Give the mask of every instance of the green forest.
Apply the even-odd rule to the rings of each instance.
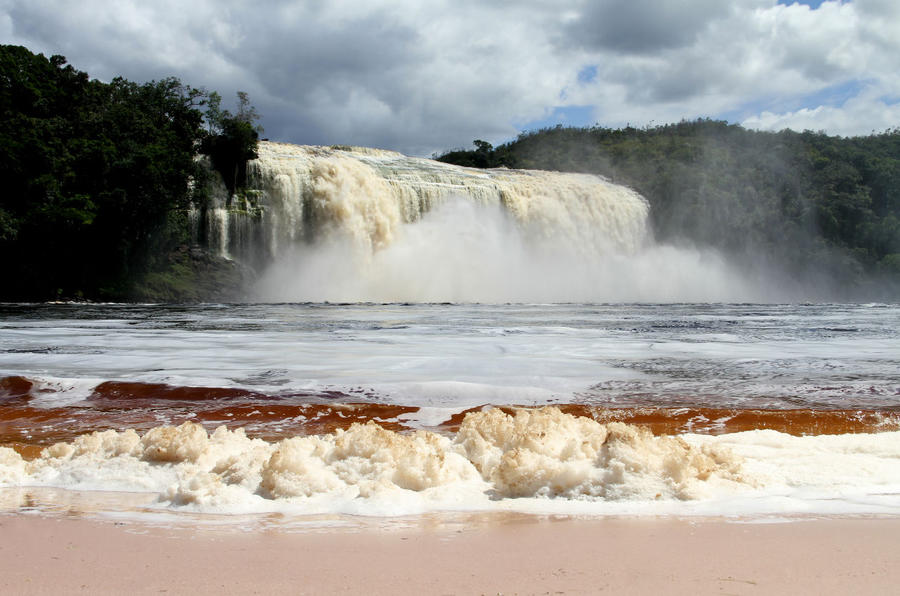
[[[868,295],[896,299],[900,288],[900,128],[864,137],[845,138],[807,131],[758,132],[725,122],[704,119],[644,128],[549,128],[520,134],[515,140],[495,148],[478,139],[473,150],[455,150],[435,157],[441,161],[477,168],[500,167],[567,171],[597,174],[635,189],[650,202],[653,228],[658,241],[714,247],[746,267],[777,267],[800,282],[837,284],[838,294],[850,297]]]
[[[0,259],[4,274],[0,300],[96,299],[105,301],[201,297],[205,289],[190,287],[203,281],[197,273],[214,265],[208,254],[192,260],[184,249],[189,233],[186,214],[189,206],[203,204],[208,172],[196,157],[205,153],[230,186],[240,183],[241,166],[254,157],[257,140],[256,114],[245,94],[239,94],[237,114],[222,109],[219,94],[189,87],[174,77],[142,84],[118,78],[105,84],[68,65],[64,57],[36,55],[23,47],[5,45],[0,47],[0,175],[5,187],[0,199]],[[228,263],[218,263],[222,276],[233,277]]]

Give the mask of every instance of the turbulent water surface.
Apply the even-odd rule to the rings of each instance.
[[[398,514],[435,510],[503,509],[589,513],[900,513],[900,307],[894,305],[534,304],[332,304],[320,303],[176,306],[106,305],[0,305],[0,485],[16,491],[32,486],[145,492],[161,507],[199,511]]]

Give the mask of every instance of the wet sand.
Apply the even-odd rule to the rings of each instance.
[[[644,594],[892,594],[900,583],[900,519],[850,518],[803,520],[786,523],[737,523],[725,520],[622,519],[555,519],[524,516],[487,516],[474,523],[439,523],[381,527],[371,524],[349,527],[323,527],[291,532],[277,526],[246,531],[230,528],[151,527],[131,520],[117,522],[76,517],[46,517],[13,513],[0,516],[0,594],[100,594],[127,593],[261,594],[278,593],[307,594],[554,594],[615,593]]]

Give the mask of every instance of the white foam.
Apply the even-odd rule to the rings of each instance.
[[[435,407],[423,406],[414,412],[410,412],[398,415],[396,420],[414,428],[436,427],[447,421],[454,415],[459,413],[463,408]]]
[[[742,515],[814,513],[861,513],[900,514],[900,432],[860,435],[794,437],[769,430],[717,436],[686,435],[654,437],[644,429],[618,423],[604,424],[567,415],[554,408],[518,411],[513,417],[496,409],[468,414],[455,438],[424,431],[400,435],[370,422],[328,435],[289,438],[273,443],[248,438],[243,431],[221,427],[210,435],[198,424],[154,428],[141,437],[131,430],[98,432],[46,449],[40,458],[28,462],[9,448],[0,448],[0,487],[49,486],[80,490],[146,491],[156,493],[164,507],[206,513],[242,513],[278,511],[302,514],[344,513],[393,516],[445,510],[502,510],[598,515],[615,514]]]
[[[44,376],[31,379],[34,384],[31,393],[33,397],[30,402],[31,406],[44,408],[57,407],[66,407],[88,399],[96,387],[104,380],[97,378],[57,378]]]
[[[335,391],[364,393],[373,399],[405,405],[460,406],[570,402],[586,397],[596,404],[691,404],[713,407],[810,407],[880,409],[894,405],[898,391],[898,307],[864,308],[847,305],[784,306],[674,305],[556,305],[543,307],[516,305],[259,305],[191,307],[182,313],[173,309],[94,308],[89,314],[104,324],[103,334],[85,334],[80,320],[63,318],[53,309],[40,308],[41,316],[14,316],[0,323],[4,350],[0,350],[0,375],[42,379],[51,392],[32,391],[34,407],[77,405],[100,381],[115,380],[183,386],[238,387],[269,394]],[[834,327],[852,327],[856,332],[831,332]]]

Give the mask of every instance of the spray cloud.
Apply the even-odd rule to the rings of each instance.
[[[231,255],[267,265],[250,297],[261,301],[600,302],[763,301],[771,298],[746,281],[713,252],[656,244],[648,224],[649,206],[638,193],[597,176],[525,170],[476,170],[374,149],[304,147],[267,142],[260,145],[260,159],[251,163],[250,178],[258,211],[253,216],[230,208],[229,225],[216,228],[227,236],[219,242]]]

